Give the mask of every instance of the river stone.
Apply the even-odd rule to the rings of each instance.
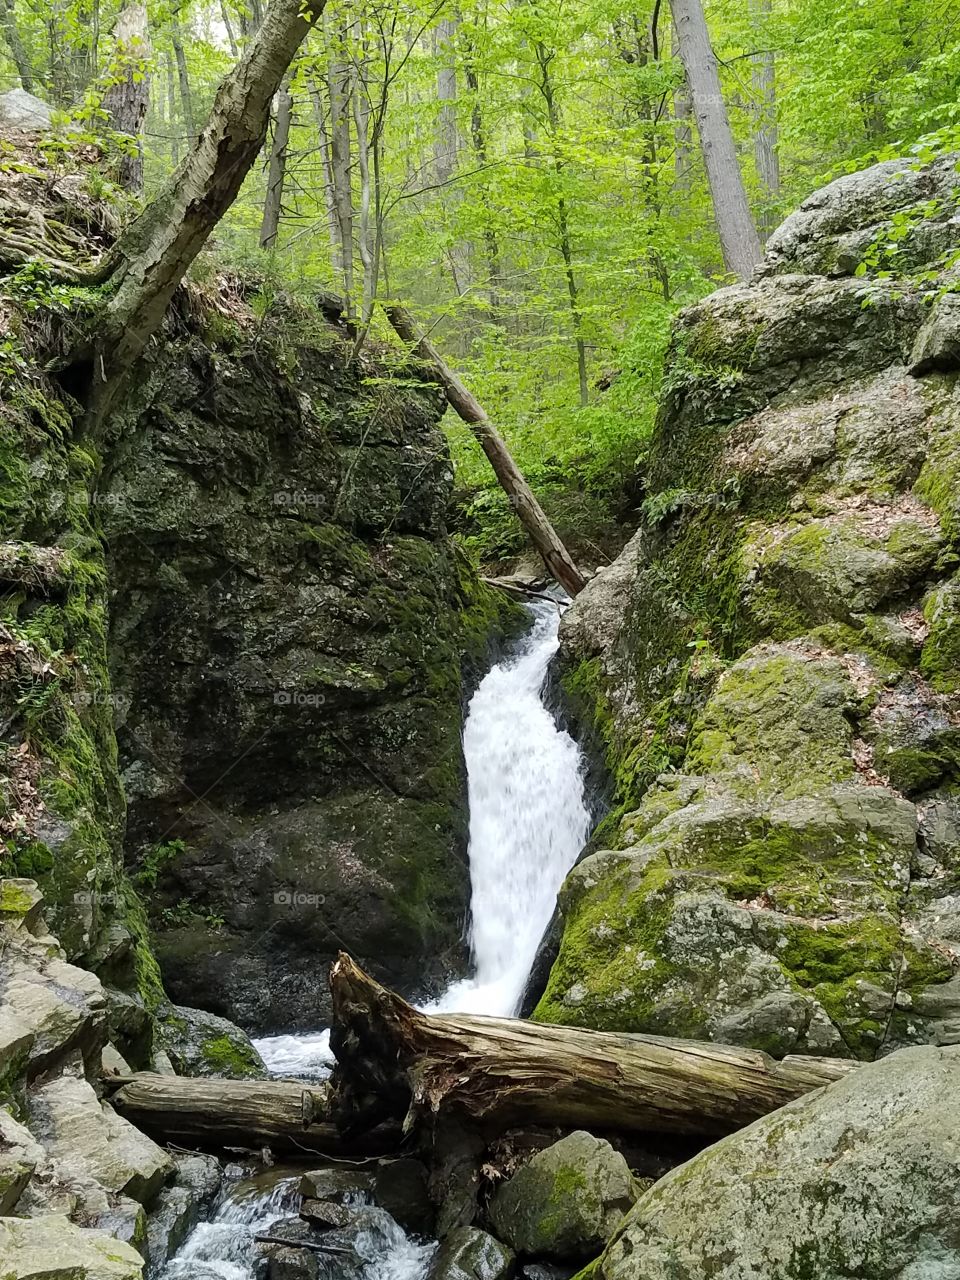
[[[299,1188],[301,1195],[312,1200],[344,1204],[367,1197],[372,1193],[374,1185],[374,1176],[363,1171],[337,1168],[322,1168],[304,1173],[301,1178]]]
[[[918,1047],[897,1052],[791,1104],[714,1145],[664,1177],[640,1199],[613,1237],[598,1264],[597,1280],[767,1280],[794,1278],[881,1280],[950,1280],[960,1272],[960,1048]]]
[[[516,1257],[512,1250],[489,1234],[475,1227],[460,1227],[451,1232],[442,1243],[431,1265],[427,1280],[511,1280],[516,1270]]]
[[[54,1079],[32,1093],[29,1099],[29,1125],[34,1135],[42,1144],[50,1157],[60,1162],[61,1166],[95,1178],[108,1191],[124,1194],[147,1205],[174,1172],[174,1163],[159,1146],[99,1100],[91,1085],[81,1077],[63,1076]]]
[[[76,1227],[62,1215],[30,1219],[0,1218],[0,1280],[142,1280],[143,1259],[132,1246],[98,1231]]]
[[[545,1257],[562,1261],[585,1261],[599,1252],[639,1192],[625,1159],[606,1142],[580,1130],[538,1153],[498,1190],[490,1205],[490,1219],[497,1234],[522,1256]]]
[[[157,1043],[168,1054],[176,1073],[180,1075],[242,1079],[265,1079],[268,1073],[262,1058],[244,1031],[228,1020],[200,1009],[172,1005],[163,1007],[157,1022]]]
[[[435,1228],[435,1211],[429,1194],[427,1169],[421,1162],[408,1156],[395,1159],[381,1160],[377,1167],[374,1186],[374,1198],[377,1205],[391,1215],[406,1232],[423,1237],[431,1237]]]

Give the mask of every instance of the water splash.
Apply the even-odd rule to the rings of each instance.
[[[265,1192],[246,1187],[237,1189],[220,1207],[211,1221],[199,1223],[162,1273],[163,1280],[254,1280],[256,1249],[254,1238],[279,1218],[295,1212],[300,1199],[295,1179],[284,1179]]]

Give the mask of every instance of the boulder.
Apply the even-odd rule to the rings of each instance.
[[[62,1215],[30,1219],[0,1218],[0,1280],[142,1280],[144,1259],[132,1246],[96,1230],[78,1228]]]
[[[817,1277],[824,1280],[856,1275],[861,1280],[945,1280],[960,1274],[960,1047],[903,1049],[775,1112],[711,1147],[659,1180],[637,1203],[610,1241],[594,1273],[598,1280],[769,1280],[781,1277]]]
[[[167,1053],[177,1074],[238,1079],[261,1079],[267,1077],[267,1070],[260,1055],[244,1031],[226,1019],[202,1010],[178,1006],[164,1006],[157,1020],[156,1046]]]
[[[960,368],[960,298],[954,293],[946,293],[935,302],[929,317],[917,336],[910,358],[910,373],[921,375],[934,370],[950,370]]]
[[[497,1191],[489,1206],[489,1215],[496,1234],[522,1256],[575,1262],[588,1260],[600,1251],[640,1191],[623,1157],[605,1141],[579,1130],[537,1154]]]
[[[511,1280],[516,1271],[516,1257],[512,1250],[489,1234],[475,1227],[460,1227],[451,1232],[441,1244],[431,1264],[427,1280]]]
[[[222,1168],[215,1157],[203,1155],[174,1156],[176,1167],[174,1182],[160,1190],[152,1205],[148,1220],[145,1252],[151,1268],[155,1269],[180,1248],[195,1225],[213,1204],[222,1183]]]
[[[90,1084],[83,1078],[61,1075],[32,1092],[29,1098],[29,1124],[31,1131],[47,1152],[64,1170],[73,1169],[96,1180],[108,1191],[124,1194],[147,1205],[174,1173],[174,1163],[160,1147],[119,1116],[105,1103],[101,1103]]]
[[[17,88],[0,95],[0,127],[12,128],[27,132],[41,132],[50,129],[52,122],[52,110],[45,102],[21,88]]]
[[[6,1109],[0,1108],[0,1216],[9,1214],[15,1209],[20,1198],[36,1168],[45,1161],[45,1152],[34,1139],[28,1129],[17,1121]]]
[[[363,1171],[331,1167],[308,1171],[302,1175],[299,1185],[299,1192],[306,1198],[340,1204],[355,1203],[370,1196],[374,1187],[375,1175]]]
[[[410,1157],[381,1160],[376,1169],[373,1193],[376,1204],[388,1213],[405,1231],[421,1237],[431,1237],[435,1226],[435,1210],[429,1193],[428,1172],[423,1163]]]

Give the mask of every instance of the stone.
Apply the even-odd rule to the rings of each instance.
[[[223,1178],[221,1166],[215,1157],[203,1155],[181,1155],[174,1157],[176,1172],[173,1183],[161,1189],[151,1206],[148,1220],[145,1253],[153,1271],[157,1268],[180,1248],[195,1225],[212,1207],[221,1186]]]
[[[899,1051],[785,1107],[711,1147],[662,1178],[637,1202],[606,1248],[593,1274],[600,1280],[769,1280],[773,1277],[834,1277],[855,1275],[865,1280],[943,1278],[960,1275],[960,1183],[955,1176],[960,1158],[960,1048],[920,1047]]]
[[[422,1162],[409,1157],[380,1160],[376,1170],[373,1192],[375,1202],[395,1219],[406,1232],[423,1237],[432,1236],[435,1223],[435,1211],[429,1194],[428,1171]]]
[[[29,1124],[31,1131],[47,1152],[63,1169],[74,1169],[93,1178],[109,1191],[124,1194],[147,1205],[173,1174],[175,1166],[163,1150],[100,1100],[86,1080],[69,1075],[53,1079],[32,1092],[29,1098]]]
[[[42,132],[50,129],[52,125],[52,115],[51,108],[39,98],[21,88],[16,88],[0,95],[0,126],[17,129],[26,132]]]
[[[69,1053],[79,1050],[92,1075],[99,1067],[101,1050],[106,1038],[106,1001],[102,985],[95,975],[65,962],[58,954],[48,955],[10,945],[0,957],[0,1007],[13,1011],[12,1027],[8,1015],[3,1019],[11,1029],[14,1041],[26,1035],[30,1039],[26,1066],[31,1075],[45,1069]]]
[[[0,880],[0,925],[9,928],[23,929],[30,932],[39,924],[43,905],[43,896],[35,881],[28,879],[5,878]]]
[[[960,368],[960,298],[954,293],[946,293],[935,301],[929,317],[917,336],[910,358],[910,372],[918,377],[933,370],[948,371]]]
[[[341,1204],[355,1203],[369,1197],[374,1189],[375,1175],[359,1170],[331,1167],[308,1171],[301,1176],[299,1187],[300,1194],[310,1199]]]
[[[431,1264],[426,1280],[511,1280],[516,1271],[516,1257],[512,1250],[489,1234],[475,1227],[460,1227],[451,1232],[442,1242]]]
[[[239,1079],[261,1079],[267,1076],[265,1064],[245,1032],[226,1019],[202,1010],[176,1006],[166,1006],[161,1010],[157,1025],[157,1046],[167,1053],[177,1074],[189,1076],[208,1076]]]
[[[0,1107],[0,1216],[8,1215],[15,1209],[37,1166],[43,1164],[46,1158],[43,1148],[37,1143],[28,1129],[17,1121],[6,1109]]]
[[[635,1200],[639,1190],[625,1160],[609,1143],[579,1130],[535,1155],[496,1192],[489,1206],[489,1215],[496,1234],[522,1256],[573,1262],[587,1261],[598,1253]]]
[[[0,1280],[142,1280],[144,1259],[132,1246],[99,1231],[77,1227],[65,1217],[55,1216],[28,1219],[0,1218]]]
[[[300,1216],[311,1224],[324,1229],[329,1228],[337,1228],[347,1226],[352,1218],[352,1208],[346,1204],[340,1204],[327,1200],[317,1200],[306,1198],[300,1204]]]

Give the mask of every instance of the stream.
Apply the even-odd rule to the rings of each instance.
[[[457,982],[424,1009],[428,1012],[460,1012],[507,1017],[517,1013],[536,953],[554,909],[559,888],[588,838],[591,822],[584,792],[582,757],[576,742],[557,725],[543,701],[543,687],[550,661],[558,649],[559,606],[539,601],[527,605],[533,624],[513,654],[491,667],[470,702],[464,727],[464,749],[468,777],[472,976]],[[267,1191],[229,1194],[211,1221],[199,1224],[163,1273],[165,1280],[251,1280],[254,1274],[252,1237],[284,1213],[296,1212],[295,1182],[281,1181]],[[423,1280],[435,1247],[411,1240],[384,1211],[369,1209],[376,1217],[369,1241],[369,1255],[358,1258],[360,1280]],[[272,1073],[313,1079],[327,1075],[333,1063],[328,1030],[308,1034],[267,1037],[254,1042]]]

